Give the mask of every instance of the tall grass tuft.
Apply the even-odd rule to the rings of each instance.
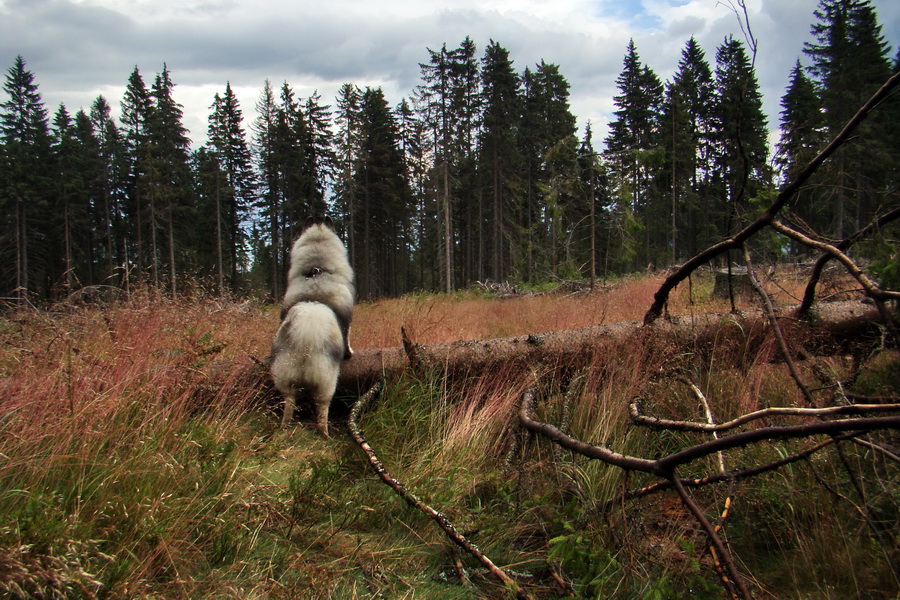
[[[238,426],[255,399],[256,389],[239,389],[225,381],[218,382],[220,392],[198,403],[205,363],[219,356],[257,350],[249,341],[234,337],[245,307],[134,299],[103,311],[90,308],[62,306],[50,311],[19,310],[1,322],[8,340],[0,361],[0,454],[5,458],[0,465],[0,545],[8,549],[4,559],[14,566],[2,585],[15,596],[91,596],[101,590],[130,596],[158,583],[175,597],[190,597],[182,565],[212,564],[223,551],[221,516],[249,484],[239,468],[242,451],[250,442]]]

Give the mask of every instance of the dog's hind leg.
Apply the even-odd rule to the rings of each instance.
[[[319,386],[313,395],[317,422],[317,428],[321,435],[326,438],[330,437],[328,430],[328,423],[330,406],[334,393],[334,386]]]
[[[291,423],[293,419],[293,415],[296,407],[296,399],[295,392],[292,392],[284,394],[284,407],[281,427],[284,428],[288,427]]]

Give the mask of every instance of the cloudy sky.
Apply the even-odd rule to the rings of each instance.
[[[382,87],[390,103],[396,104],[420,82],[419,62],[427,62],[427,48],[456,47],[468,35],[477,43],[479,59],[490,39],[507,48],[518,72],[541,61],[558,64],[571,85],[571,106],[581,128],[591,119],[601,140],[611,115],[615,86],[629,38],[634,38],[640,58],[664,80],[671,78],[687,38],[695,35],[713,66],[716,48],[728,34],[744,39],[729,0],[317,0],[0,0],[0,66],[5,72],[21,54],[35,78],[51,116],[61,102],[72,112],[88,107],[102,93],[117,112],[127,79],[136,65],[149,86],[165,62],[176,85],[175,98],[184,108],[184,121],[195,144],[204,142],[212,97],[229,83],[238,95],[246,121],[255,118],[255,104],[267,78],[277,87],[286,80],[303,99],[316,91],[331,105],[342,83]],[[777,126],[780,99],[792,67],[807,40],[818,0],[746,0],[753,34],[758,38],[757,72],[771,126]],[[900,41],[900,0],[875,0],[883,33],[892,46],[892,58]]]

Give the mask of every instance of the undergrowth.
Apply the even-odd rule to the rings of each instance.
[[[200,299],[173,301],[150,295],[107,307],[62,307],[9,311],[0,321],[0,593],[10,598],[502,598],[507,592],[445,538],[427,517],[407,505],[376,478],[340,422],[331,441],[320,438],[308,422],[283,432],[269,400],[218,362],[266,356],[278,313],[274,307]],[[659,375],[678,370],[696,381],[722,420],[764,406],[796,403],[796,390],[782,366],[771,364],[772,348],[672,348],[644,342],[601,346],[590,359],[561,373],[521,373],[508,366],[478,377],[446,378],[440,371],[411,372],[387,383],[384,393],[361,417],[366,436],[390,472],[436,509],[538,598],[722,598],[722,590],[701,530],[671,492],[623,502],[622,492],[655,482],[566,452],[518,428],[518,401],[525,387],[539,380],[537,417],[585,441],[650,459],[704,439],[696,434],[654,434],[628,424],[627,402],[638,393],[648,397],[647,411],[657,415],[701,420],[704,414],[687,388]],[[896,466],[864,446],[847,443],[761,477],[691,492],[712,518],[720,512],[728,495],[735,500],[725,528],[728,541],[761,598],[894,598],[899,586],[890,565],[897,563],[898,481]],[[864,393],[897,394],[897,354],[884,350],[857,381]],[[801,450],[800,442],[752,447],[727,454],[725,461],[734,470]],[[716,457],[691,465],[682,476],[709,474],[719,468]],[[364,348],[371,306],[358,316]],[[826,366],[844,374],[851,361],[838,357]],[[896,447],[896,431],[880,437]]]

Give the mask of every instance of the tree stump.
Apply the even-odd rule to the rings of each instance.
[[[746,267],[732,267],[730,272],[726,269],[720,269],[715,272],[715,279],[712,294],[713,298],[729,298],[729,281],[735,298],[752,298],[755,292],[748,272]]]

